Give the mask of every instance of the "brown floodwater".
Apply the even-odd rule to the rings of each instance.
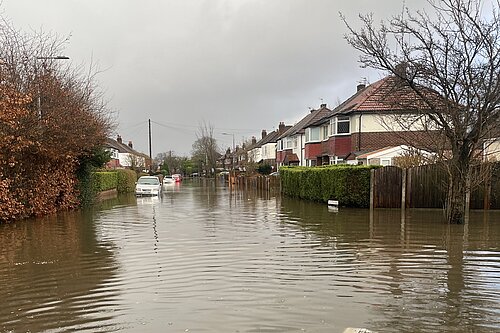
[[[92,210],[64,213],[55,216],[0,226],[0,332],[342,332],[348,327],[362,327],[379,332],[500,332],[500,211],[472,212],[466,225],[446,225],[440,210],[380,210],[376,211],[341,208],[336,213],[323,204],[301,201],[269,194],[249,192],[233,192],[219,184],[186,181],[179,185],[169,187],[161,198],[139,198],[124,196],[105,201]]]

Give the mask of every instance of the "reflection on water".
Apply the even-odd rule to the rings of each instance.
[[[192,182],[185,182],[166,188],[161,198],[126,196],[104,202],[92,211],[62,214],[53,218],[0,226],[0,310],[0,331],[78,331],[181,332],[341,332],[347,327],[366,327],[379,332],[494,332],[500,329],[500,212],[472,212],[468,225],[446,225],[440,210],[413,210],[402,213],[398,210],[361,210],[341,208],[338,212],[330,212],[326,205],[278,197],[260,192],[233,192],[216,181]]]

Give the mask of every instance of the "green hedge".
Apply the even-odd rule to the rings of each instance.
[[[282,186],[282,192],[286,195],[303,199],[326,202],[331,199],[338,200],[341,206],[352,207],[369,207],[370,193],[370,170],[378,167],[372,166],[362,166],[336,165],[334,166],[310,167],[281,167],[279,172]]]
[[[92,180],[95,192],[99,192],[108,190],[112,189],[116,189],[118,193],[129,193],[133,192],[135,188],[135,184],[137,180],[137,175],[135,171],[131,170],[121,169],[113,171],[104,171],[94,172],[92,176]]]
[[[117,175],[117,186],[116,186],[118,193],[129,193],[134,192],[135,188],[135,184],[137,180],[137,174],[135,171],[126,169],[120,169],[116,171]]]
[[[117,183],[118,179],[117,172],[112,172],[104,171],[106,172],[98,171],[100,172],[95,172],[93,176],[93,182],[95,190],[98,192],[114,189],[117,187]]]

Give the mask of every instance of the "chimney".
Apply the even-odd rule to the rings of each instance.
[[[252,141],[251,139],[252,145],[255,145],[257,141],[256,140],[255,136],[252,136]]]
[[[401,77],[402,78],[406,78],[408,74],[408,65],[406,62],[402,62],[395,66],[395,69],[394,74]]]
[[[365,88],[366,86],[366,84],[362,83],[361,83],[357,85],[357,92],[358,92]]]
[[[116,141],[121,144],[122,143],[122,139],[120,135],[118,135]]]
[[[128,145],[132,150],[133,148],[133,146],[132,141],[130,141],[129,140]]]
[[[327,104],[321,104],[320,107],[320,109],[323,109],[327,107]]]
[[[280,122],[278,128],[278,133],[283,133],[283,132],[285,128],[284,122]]]
[[[263,129],[261,134],[261,138],[264,139],[267,135],[267,131],[264,129]]]

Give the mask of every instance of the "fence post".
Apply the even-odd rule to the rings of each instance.
[[[375,169],[371,169],[370,172],[370,209],[373,209],[374,207],[374,185],[375,177],[374,175]]]
[[[401,208],[403,211],[406,207],[406,184],[407,176],[406,178],[407,172],[407,168],[403,168],[402,171],[402,181],[401,200]]]

